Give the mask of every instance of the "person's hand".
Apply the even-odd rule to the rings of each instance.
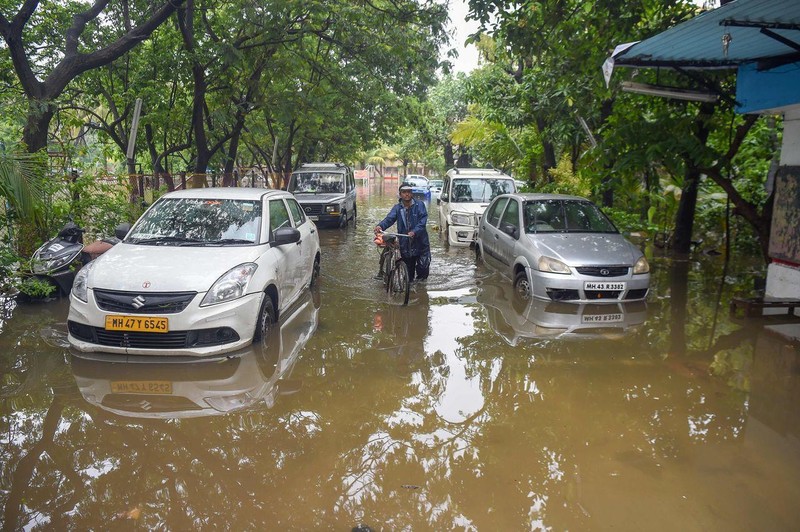
[[[411,237],[413,239],[415,235],[414,231],[409,231],[408,233],[409,237]]]
[[[374,232],[377,236],[377,234],[382,232],[383,231],[381,227],[380,226],[376,226],[374,229]]]

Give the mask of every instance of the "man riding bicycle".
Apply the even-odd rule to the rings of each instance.
[[[424,203],[414,199],[412,193],[412,184],[404,182],[399,186],[399,202],[392,207],[389,213],[375,228],[376,234],[389,228],[397,222],[397,233],[406,234],[411,238],[400,238],[401,255],[408,268],[410,282],[416,279],[424,280],[428,277],[431,259],[430,244],[426,227],[427,219],[427,211]]]

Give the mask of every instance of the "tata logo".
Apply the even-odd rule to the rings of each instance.
[[[131,304],[134,308],[139,309],[145,305],[146,301],[146,300],[143,296],[139,295],[132,299],[132,300]]]
[[[142,287],[146,289],[150,287],[152,282],[146,281],[142,283]]]
[[[305,206],[304,211],[307,213],[311,213],[311,207],[306,207]]]
[[[610,274],[610,270],[605,268],[604,268],[600,270],[600,274],[603,276],[607,276]]]

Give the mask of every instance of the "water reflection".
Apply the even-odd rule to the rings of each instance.
[[[655,257],[647,310],[626,307],[620,334],[583,334],[577,318],[608,315],[595,308],[528,305],[516,309],[502,291],[511,286],[475,264],[471,251],[448,249],[432,234],[433,272],[427,283],[416,284],[409,307],[389,307],[373,277],[378,260],[368,230],[396,199],[396,183],[383,194],[360,194],[358,230],[323,230],[321,305],[311,304],[285,323],[276,350],[249,350],[230,361],[178,366],[165,360],[143,364],[78,361],[60,341],[66,306],[17,306],[0,334],[0,469],[0,504],[6,529],[349,529],[360,523],[387,530],[679,529],[702,530],[745,529],[792,530],[800,520],[800,349],[773,320],[732,321],[724,310],[733,292],[750,282],[742,266],[721,277],[719,263],[691,261],[678,265]],[[161,403],[164,394],[126,394],[143,386],[162,386],[166,380],[187,409]],[[155,405],[150,411],[123,401],[125,394]],[[574,332],[531,337],[531,330],[570,330]],[[783,324],[797,330],[798,322],[785,319]]]
[[[551,302],[535,299],[525,301],[517,297],[510,282],[496,277],[482,282],[477,299],[484,306],[490,326],[511,346],[515,346],[525,339],[585,339],[594,337],[619,338],[639,328],[647,319],[647,306],[645,302],[590,304],[579,304],[559,302]]]
[[[194,417],[225,414],[247,408],[271,408],[279,396],[298,391],[302,381],[289,379],[299,354],[318,326],[318,306],[309,292],[305,296],[287,313],[266,343],[252,346],[240,352],[215,360],[188,360],[184,358],[156,359],[145,357],[80,354],[72,355],[70,365],[79,390],[86,401],[107,411],[121,416],[162,419]]]

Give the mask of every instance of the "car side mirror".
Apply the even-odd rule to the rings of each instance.
[[[511,224],[507,223],[503,223],[501,226],[501,230],[515,239],[518,239],[519,235],[519,232],[517,227]]]
[[[298,229],[291,227],[282,227],[273,231],[273,237],[270,241],[270,244],[274,246],[279,246],[298,242],[301,236]]]
[[[132,226],[130,223],[127,222],[117,225],[114,232],[116,237],[121,240],[123,240],[130,230]]]

